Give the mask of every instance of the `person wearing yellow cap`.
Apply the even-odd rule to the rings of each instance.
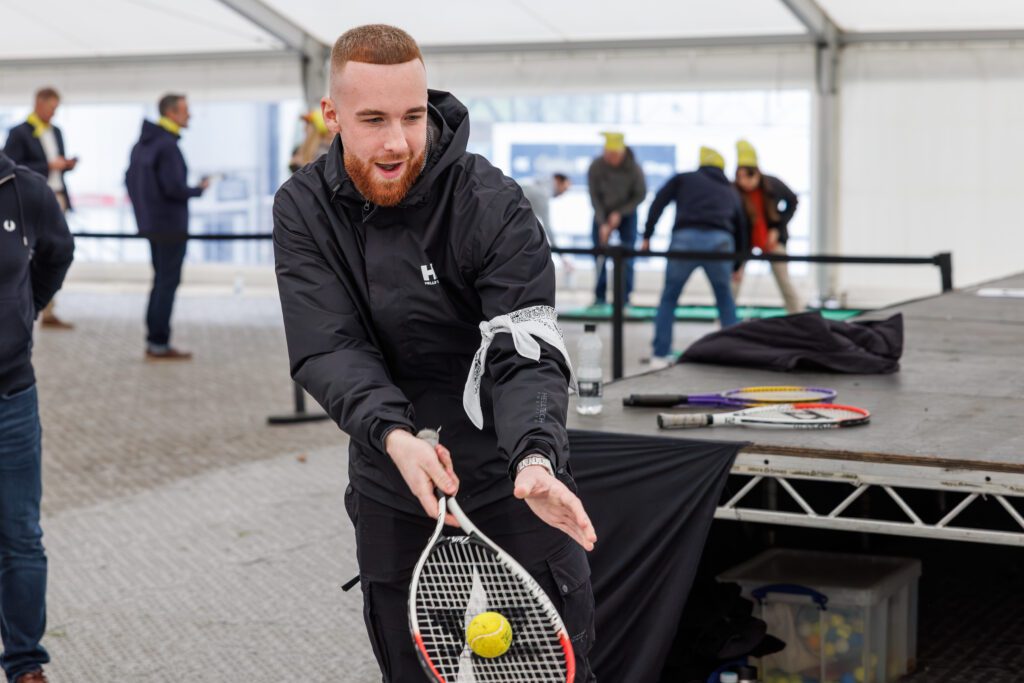
[[[646,196],[646,184],[643,172],[631,149],[626,146],[623,132],[604,132],[605,143],[603,153],[591,163],[588,173],[588,185],[594,212],[592,231],[595,247],[607,245],[612,234],[617,232],[622,246],[631,250],[635,245],[637,229],[637,208]],[[607,300],[607,271],[605,258],[597,257],[598,269],[594,305],[604,305]],[[628,304],[633,285],[633,260],[626,260],[624,264],[624,304]]]
[[[763,253],[786,254],[786,244],[788,240],[788,225],[797,209],[798,197],[781,179],[760,172],[757,153],[752,144],[744,139],[736,142],[737,156],[737,167],[735,184],[740,193],[749,219],[750,231],[748,242],[751,248],[757,248]],[[771,264],[772,272],[783,298],[787,312],[794,313],[801,311],[803,306],[789,276],[788,263],[774,260]],[[733,275],[733,296],[738,297],[744,269],[740,268]]]
[[[649,209],[641,249],[647,251],[659,219],[669,203],[675,202],[676,210],[670,245],[670,251],[741,253],[746,251],[747,219],[739,194],[724,173],[725,162],[721,154],[709,147],[700,147],[699,167],[696,171],[674,175],[657,193]],[[656,315],[651,367],[657,370],[673,363],[672,344],[676,305],[684,287],[691,274],[699,267],[703,269],[713,289],[722,328],[738,323],[735,302],[730,285],[731,274],[741,264],[723,260],[693,260],[669,259],[666,265],[665,284]]]
[[[289,169],[293,172],[314,161],[329,150],[334,137],[329,131],[325,123],[320,109],[314,109],[298,117],[305,123],[304,130],[304,140],[295,150],[289,164]]]

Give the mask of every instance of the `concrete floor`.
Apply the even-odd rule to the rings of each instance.
[[[175,343],[197,354],[190,364],[153,364],[142,361],[144,287],[128,285],[109,287],[74,284],[59,295],[59,313],[77,326],[70,332],[37,331],[35,352],[44,434],[44,532],[50,564],[49,627],[44,643],[54,659],[48,670],[53,681],[214,681],[256,683],[286,680],[366,682],[380,680],[363,627],[359,592],[343,593],[338,587],[356,573],[353,535],[341,501],[346,481],[346,437],[330,422],[283,427],[267,427],[265,416],[290,411],[292,394],[276,293],[262,289],[238,295],[219,287],[186,286],[181,290],[174,316]],[[626,371],[642,371],[652,335],[649,323],[627,327]],[[679,347],[712,328],[706,324],[684,324],[677,329]],[[583,324],[567,324],[564,330],[572,352]]]

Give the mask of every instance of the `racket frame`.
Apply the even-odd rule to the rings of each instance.
[[[680,405],[715,405],[731,407],[746,407],[775,404],[814,403],[829,403],[837,396],[837,392],[831,388],[780,385],[778,386],[756,386],[736,388],[718,393],[704,394],[632,394],[623,398],[623,405],[633,407],[663,407],[668,408]],[[772,394],[799,391],[807,392],[807,397],[795,400],[791,397],[785,399],[773,398]],[[764,396],[756,398],[737,398],[732,396],[743,392],[763,392]]]
[[[858,407],[827,403],[796,403],[794,404],[775,404],[754,406],[740,411],[724,413],[694,413],[690,414],[660,413],[657,418],[659,429],[682,429],[728,425],[791,429],[831,429],[852,427],[867,424],[870,420],[870,412]],[[805,422],[796,420],[788,421],[757,419],[759,413],[776,413],[781,407],[796,410],[832,409],[846,410],[861,416],[835,420]]]

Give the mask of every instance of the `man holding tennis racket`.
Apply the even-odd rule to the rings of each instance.
[[[413,567],[431,536],[438,508],[435,487],[457,498],[477,526],[532,574],[560,612],[576,656],[576,682],[594,681],[586,658],[593,638],[593,599],[584,549],[591,549],[597,539],[570,477],[565,423],[572,372],[554,317],[555,276],[545,235],[518,186],[480,156],[466,152],[470,124],[466,108],[449,93],[427,90],[424,62],[414,39],[396,27],[373,25],[352,29],[339,38],[332,51],[330,93],[322,102],[325,123],[336,136],[328,154],[296,172],[277,194],[273,210],[276,266],[293,377],[315,398],[350,437],[349,484],[345,504],[354,523],[367,629],[385,682],[424,681],[410,635],[406,604]],[[420,427],[440,428],[441,445],[435,448],[413,435]]]

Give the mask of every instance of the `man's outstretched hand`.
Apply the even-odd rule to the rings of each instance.
[[[514,494],[516,498],[524,500],[535,514],[546,523],[565,532],[588,551],[593,550],[597,537],[593,526],[579,498],[560,481],[541,466],[527,466],[516,476]]]

